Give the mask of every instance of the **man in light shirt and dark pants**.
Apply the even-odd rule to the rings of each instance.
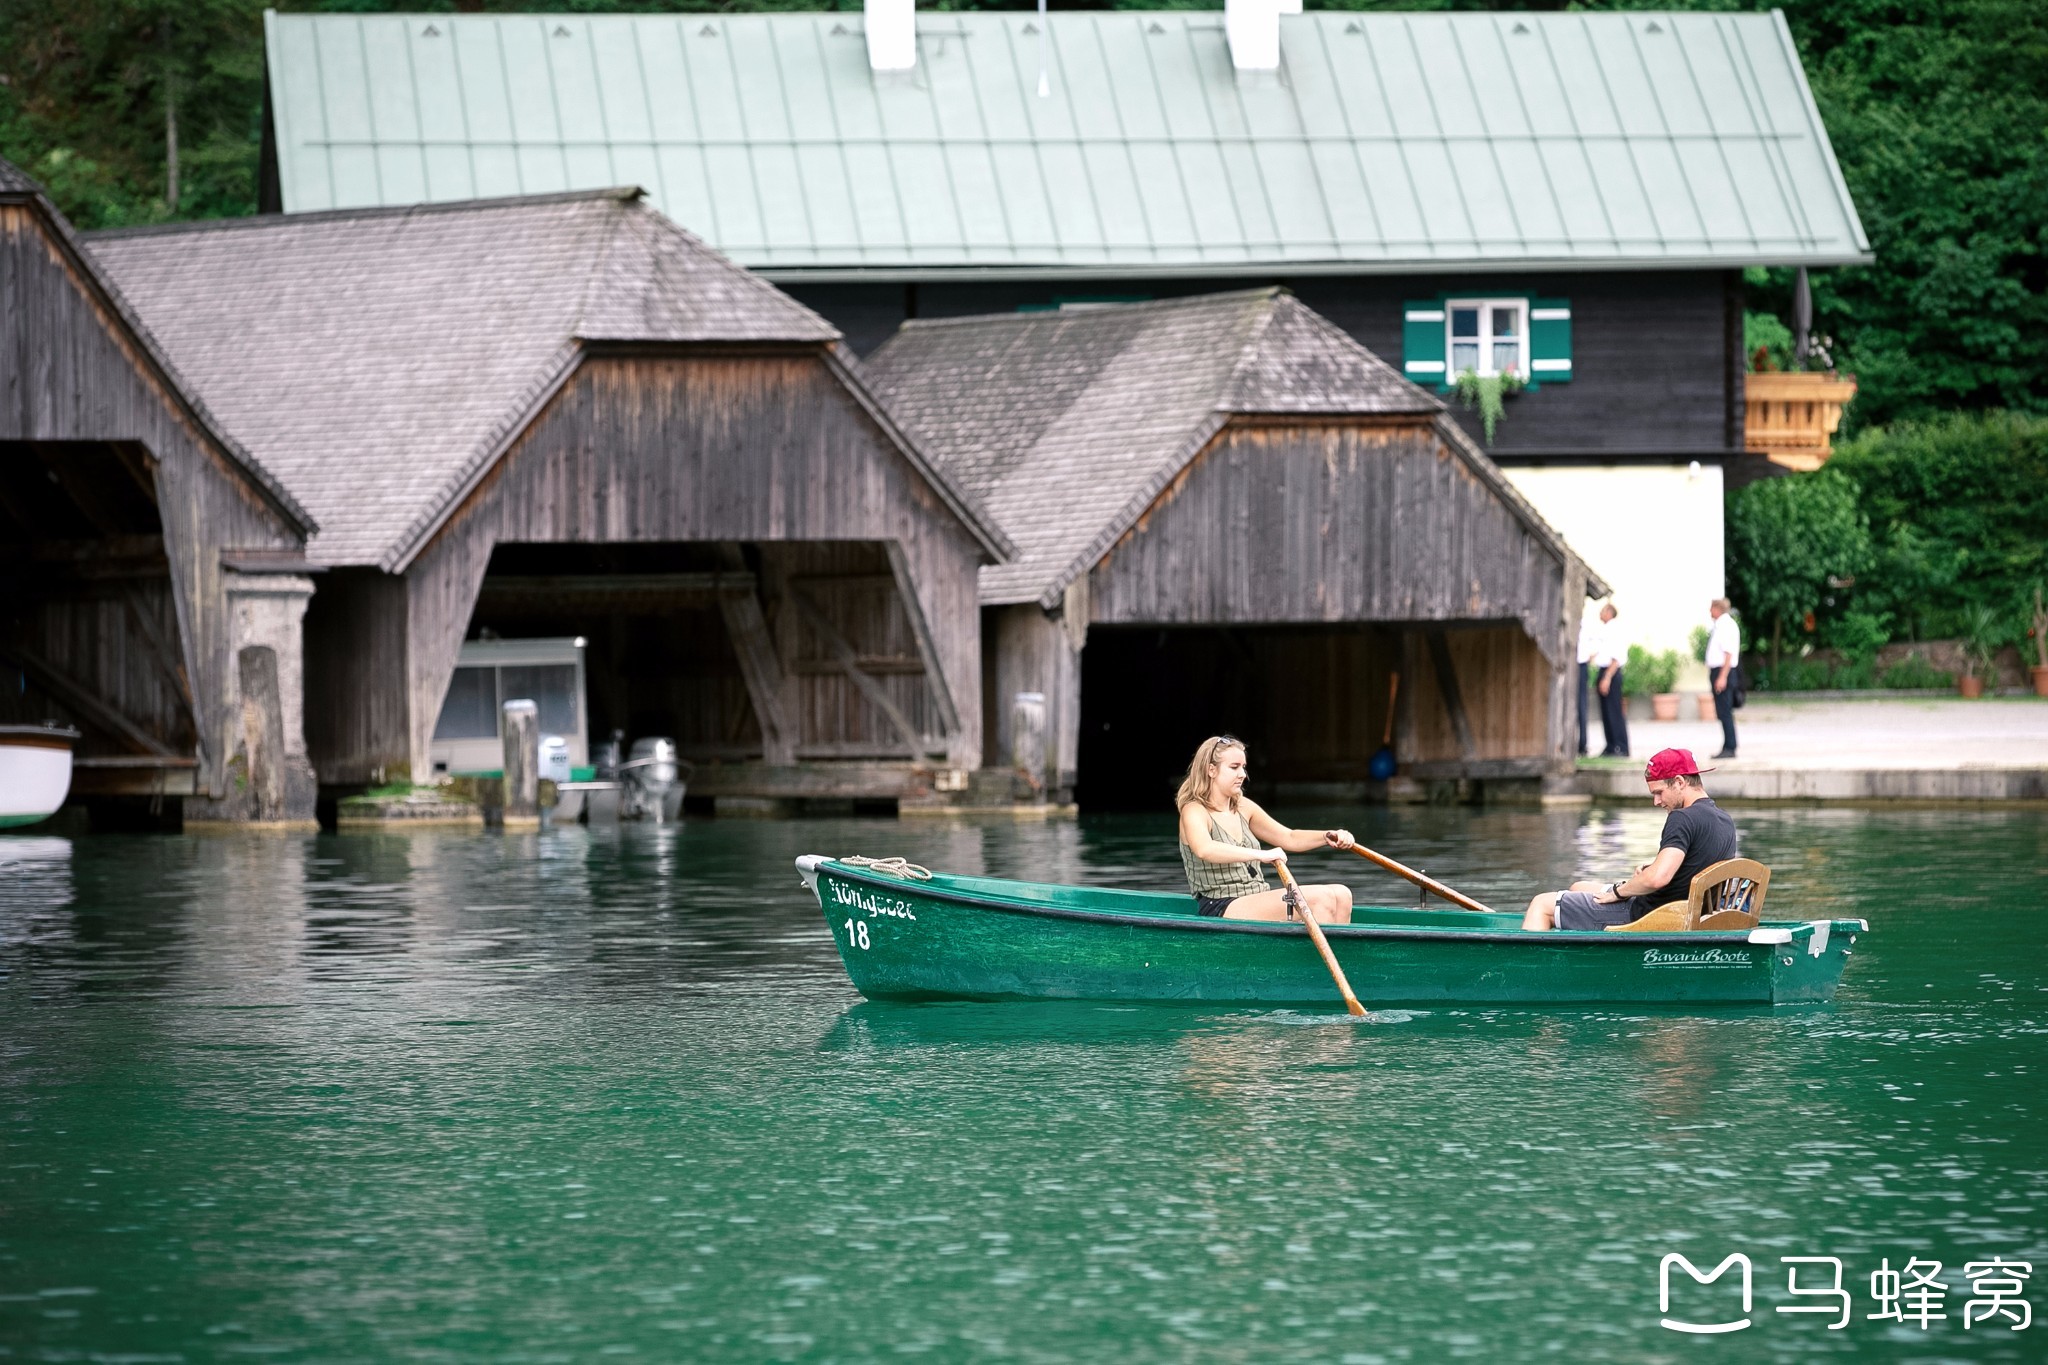
[[[1591,665],[1595,673],[1605,743],[1601,757],[1629,757],[1629,742],[1626,723],[1623,670],[1627,655],[1627,641],[1617,624],[1618,609],[1610,602],[1602,606]]]
[[[1739,669],[1740,631],[1727,598],[1717,598],[1710,605],[1711,628],[1704,659],[1712,684],[1716,714],[1722,728],[1722,748],[1713,759],[1736,758],[1737,740],[1733,712],[1741,685]]]
[[[1577,646],[1578,669],[1577,690],[1578,755],[1585,756],[1588,752],[1588,694],[1590,679],[1590,665],[1595,652],[1602,623],[1594,618],[1583,618]]]

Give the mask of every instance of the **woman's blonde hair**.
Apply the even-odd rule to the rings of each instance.
[[[1206,739],[1197,749],[1185,777],[1178,790],[1175,803],[1177,812],[1192,802],[1208,806],[1214,775],[1212,770],[1219,765],[1221,753],[1231,748],[1245,749],[1244,742],[1227,734]],[[1237,797],[1230,800],[1230,809],[1234,812],[1239,809]]]

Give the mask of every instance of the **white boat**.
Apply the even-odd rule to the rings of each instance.
[[[54,814],[65,801],[71,782],[73,749],[80,732],[54,724],[0,724],[0,829],[34,824]]]

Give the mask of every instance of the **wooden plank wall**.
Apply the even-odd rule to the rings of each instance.
[[[949,741],[949,763],[974,768],[982,752],[979,708],[967,703],[981,693],[976,571],[983,556],[978,543],[839,382],[816,351],[592,356],[405,572],[408,583],[408,685],[414,767],[424,772],[430,735],[493,548],[503,542],[743,542],[793,554],[795,542],[863,542],[891,545],[916,593],[941,676],[924,679],[936,711],[952,707],[960,723]],[[807,743],[870,743],[874,719],[847,701],[837,681],[820,678],[799,684]],[[916,654],[895,625],[876,618],[880,572],[862,559],[866,587],[833,589],[810,583],[806,593],[830,597],[857,633],[856,648]],[[925,705],[905,673],[884,685],[912,709]],[[799,628],[797,660],[810,647]]]
[[[410,768],[410,739],[403,682],[407,644],[404,630],[405,584],[401,578],[368,569],[334,569],[320,576],[304,621],[306,736],[309,758],[322,785],[377,784],[402,777]]]
[[[1446,629],[1442,634],[1474,745],[1474,753],[1464,754],[1423,629],[1403,632],[1403,698],[1400,755],[1405,763],[1484,763],[1511,760],[1547,762],[1551,756],[1551,717],[1555,669],[1517,623]]]
[[[191,418],[94,282],[82,260],[73,256],[37,207],[21,202],[0,203],[0,440],[133,442],[147,454],[168,573],[167,599],[151,599],[187,672],[197,703],[201,787],[219,793],[239,716],[220,555],[221,548],[295,548],[301,543],[273,506]],[[129,656],[135,646],[109,617],[62,642],[72,672],[106,680],[132,704],[161,718],[160,697],[145,699]]]
[[[1226,427],[1090,574],[1094,624],[1211,624],[1516,620],[1548,650],[1555,649],[1565,566],[1429,427],[1275,423]]]

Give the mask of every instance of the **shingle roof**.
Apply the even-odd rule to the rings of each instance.
[[[31,204],[86,282],[130,334],[149,366],[153,367],[176,403],[182,405],[189,417],[280,515],[292,534],[307,535],[316,531],[316,521],[279,479],[230,434],[169,358],[163,346],[116,283],[101,266],[70,223],[43,192],[41,186],[5,158],[0,158],[0,196]]]
[[[265,15],[283,203],[288,211],[454,199],[639,182],[663,211],[745,265],[786,277],[927,277],[952,271],[1022,275],[1413,271],[1460,265],[1577,266],[1828,264],[1868,259],[1869,249],[1782,16],[1774,13],[1309,13],[1282,17],[1280,79],[1234,73],[1217,11],[1056,12],[1044,37],[1050,94],[1038,97],[1040,20],[1030,13],[920,13],[913,71],[872,73],[858,13],[607,15]]]
[[[1284,291],[1263,289],[1141,304],[909,322],[866,363],[871,385],[900,421],[997,520],[1017,547],[1016,560],[980,571],[984,602],[1052,601],[1093,564],[1232,414],[1436,415],[1443,405]]]
[[[311,507],[322,528],[308,548],[316,562],[400,568],[457,494],[479,475],[573,367],[584,340],[833,342],[839,334],[819,316],[722,258],[639,202],[637,191],[612,191],[437,207],[233,220],[90,235],[89,249],[132,300],[227,427]]]

